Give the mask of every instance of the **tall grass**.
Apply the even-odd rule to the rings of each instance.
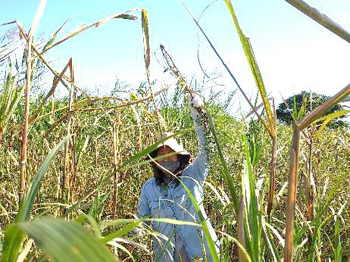
[[[1,88],[0,103],[0,208],[1,212],[0,249],[2,261],[47,259],[57,261],[82,260],[109,261],[127,259],[138,261],[152,261],[150,237],[165,238],[146,226],[151,219],[135,219],[134,215],[141,185],[152,174],[145,156],[156,148],[161,141],[155,142],[157,133],[162,132],[166,125],[178,131],[176,135],[192,153],[196,153],[196,140],[188,103],[183,92],[193,93],[193,87],[187,83],[185,74],[181,72],[163,45],[161,50],[169,70],[178,81],[174,99],[167,98],[168,86],[155,93],[150,70],[151,57],[149,16],[145,9],[135,9],[113,15],[72,32],[57,41],[65,23],[54,33],[41,49],[31,40],[45,4],[43,0],[28,34],[18,21],[11,23],[17,25],[26,44],[26,91],[23,97],[23,87],[17,84],[16,77],[10,72]],[[259,132],[260,139],[246,141],[245,133],[250,133],[243,121],[229,116],[214,94],[206,104],[209,120],[209,128],[216,147],[211,149],[210,174],[205,185],[207,199],[204,205],[221,239],[221,255],[217,255],[204,220],[191,223],[163,218],[156,221],[204,228],[215,261],[281,261],[282,257],[287,261],[320,261],[324,259],[344,260],[349,255],[350,215],[347,206],[349,188],[348,183],[350,133],[347,129],[329,130],[326,125],[332,119],[349,113],[345,111],[322,117],[325,111],[349,95],[349,84],[324,104],[305,116],[302,111],[294,112],[294,124],[292,128],[277,124],[273,99],[269,98],[250,42],[241,29],[231,1],[224,0],[233,21],[261,98],[265,114],[260,116],[257,109],[244,93],[242,88],[197,21],[193,18],[227,71],[237,85],[263,127]],[[91,97],[74,83],[73,60],[69,61],[62,71],[54,68],[45,58],[45,53],[89,29],[100,26],[114,18],[135,20],[136,16],[129,13],[140,10],[147,83],[130,92],[130,100],[114,97]],[[47,92],[36,101],[30,103],[30,92],[33,74],[39,61],[56,77]],[[307,173],[312,184],[305,183],[305,192],[297,185],[299,172]],[[69,95],[61,99],[55,99],[54,95],[60,83],[65,87]],[[132,233],[137,227],[143,227],[144,234],[140,236]],[[312,185],[315,189],[312,200],[309,190]],[[292,147],[288,159],[288,148],[291,143]],[[199,214],[198,203],[192,198]],[[311,142],[305,145],[307,135]],[[27,189],[23,186],[25,181],[29,185]],[[20,135],[24,136],[20,145]],[[17,199],[22,199],[20,206]]]

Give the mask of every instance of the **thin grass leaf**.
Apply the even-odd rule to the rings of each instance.
[[[301,0],[286,0],[286,3],[287,2],[312,19],[332,32],[337,35],[341,38],[349,43],[350,43],[350,33],[348,32],[343,28],[332,20],[327,16],[318,11],[317,9],[308,5],[308,4]]]
[[[334,246],[334,261],[337,262],[342,262],[342,250],[340,238],[340,224],[339,220],[340,220],[338,216],[335,216],[335,229]]]
[[[121,169],[125,170],[130,164],[141,158],[146,156],[150,153],[157,149],[159,144],[161,144],[165,141],[177,135],[179,135],[187,132],[193,129],[194,128],[188,128],[169,136],[165,137],[157,141],[157,142],[141,151],[130,158],[121,165],[120,169]]]
[[[43,48],[41,52],[41,54],[44,54],[49,48],[51,46],[58,36],[62,31],[69,20],[66,20],[54,33],[46,43]],[[39,59],[38,61],[40,61]]]
[[[339,117],[344,116],[350,112],[350,110],[343,110],[329,114],[314,121],[315,124],[315,122],[324,121],[319,129],[318,128],[317,137],[323,131],[328,123],[333,120]]]
[[[278,262],[281,260],[279,255],[278,250],[276,246],[273,238],[270,233],[270,231],[269,233],[266,226],[266,222],[264,223],[263,221],[263,233],[264,231],[265,240],[269,249],[268,250],[272,257],[274,262]],[[271,228],[273,228],[272,225]]]
[[[131,252],[122,245],[120,244],[116,241],[111,241],[107,243],[110,245],[123,251],[127,254],[128,254],[129,258],[131,258],[132,261],[135,261],[134,257],[132,256]]]
[[[182,3],[187,12],[195,23],[204,36],[207,41],[214,52],[230,76],[235,83],[245,99],[249,105],[263,125],[271,137],[272,136],[274,135],[271,131],[269,127],[264,118],[262,118],[255,108],[254,106],[238,82],[236,78],[216,49],[215,47],[198,22],[191,13],[186,6]],[[237,205],[238,207],[238,202]]]
[[[18,215],[16,219],[16,223],[17,222],[27,221],[29,218],[31,210],[33,206],[34,200],[41,184],[41,182],[47,171],[51,163],[62,146],[67,142],[69,137],[64,137],[51,151],[46,158],[43,163],[40,167],[35,176],[31,184],[28,194],[25,198],[22,204]]]
[[[343,182],[348,176],[348,174],[346,173],[338,177],[330,191],[328,193],[324,201],[323,201],[317,206],[316,211],[315,219],[313,220],[314,232],[310,246],[310,250],[316,250],[317,243],[319,238],[320,238],[320,233],[322,228],[332,217],[333,216],[328,216],[328,217],[324,219],[323,216],[326,210],[328,209],[331,202],[334,198],[335,194],[342,188]],[[309,258],[310,262],[315,260],[315,253],[311,251]]]
[[[77,29],[70,33],[62,39],[56,42],[49,46],[46,50],[46,52],[56,46],[66,41],[75,36],[80,34],[85,31],[93,27],[98,27],[110,20],[119,18],[124,19],[134,20],[137,19],[137,16],[127,14],[133,11],[134,11],[138,9],[131,9],[133,10],[129,10],[122,13],[119,13],[113,14],[103,19],[93,23],[87,26],[82,27]]]
[[[178,181],[181,183],[188,195],[191,201],[194,206],[197,213],[200,219],[200,223],[204,232],[207,242],[208,246],[214,262],[219,262],[219,258],[215,248],[215,244],[211,236],[207,225],[203,215],[198,204],[195,199],[193,195],[186,185],[179,179]]]
[[[213,120],[208,110],[206,110],[208,117],[210,130],[213,135],[214,139],[218,152],[219,156],[222,166],[222,173],[228,185],[229,191],[230,191],[231,201],[233,203],[234,207],[235,213],[238,214],[239,205],[238,198],[234,185],[234,182],[232,177],[230,173],[229,172],[228,166],[223,154],[219,140],[218,140]],[[207,107],[206,104],[205,107]]]
[[[237,218],[237,236],[238,240],[241,244],[244,249],[246,245],[246,244],[244,225],[244,203],[243,194],[240,198],[240,204],[238,213]],[[240,248],[239,253],[239,262],[245,262],[246,260],[242,250]]]
[[[297,113],[297,120],[301,120],[304,116],[306,112],[307,99],[307,95],[306,97],[304,93],[301,109],[300,107],[300,109]]]
[[[269,122],[269,127],[273,134],[275,134],[276,130],[274,130],[275,120],[272,111],[271,106],[268,100],[266,91],[262,77],[251,44],[249,38],[246,37],[242,31],[241,27],[239,25],[238,20],[236,15],[232,4],[230,0],[225,0],[226,5],[230,13],[236,28],[236,30],[239,35],[240,40],[245,54],[247,59],[257,86],[264,105]]]
[[[137,221],[126,226],[120,230],[119,230],[116,232],[114,232],[104,237],[102,240],[103,243],[106,243],[113,240],[115,238],[119,238],[125,235],[130,232],[136,227],[140,225],[141,222],[142,224],[142,220],[138,221]]]
[[[249,231],[251,235],[250,243],[252,260],[255,261],[259,261],[259,257],[261,254],[261,233],[262,229],[261,220],[261,211],[259,210],[256,192],[254,175],[252,170],[250,157],[247,138],[243,135],[245,153],[244,170],[244,175],[246,177],[242,180],[246,182],[245,183],[246,197],[250,196],[247,202],[248,216],[246,217],[247,223],[249,227]]]

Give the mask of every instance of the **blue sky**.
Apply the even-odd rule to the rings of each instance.
[[[346,42],[313,21],[284,1],[271,0],[267,1],[255,0],[238,1],[232,0],[243,31],[250,39],[263,76],[267,91],[279,99],[306,90],[332,95],[350,82],[350,44]],[[112,14],[136,7],[142,7],[147,9],[149,16],[152,55],[151,60],[151,79],[162,78],[162,67],[157,61],[153,53],[163,43],[174,58],[183,74],[201,76],[197,60],[198,43],[202,62],[208,73],[216,71],[224,73],[217,81],[224,84],[223,90],[231,91],[236,88],[234,84],[227,76],[223,68],[178,0],[157,1],[109,0],[98,1],[66,0],[56,1],[48,0],[45,11],[36,34],[48,38],[68,17],[70,21],[61,37],[83,24],[89,24]],[[145,79],[141,24],[141,20],[131,21],[117,19],[110,21],[99,28],[95,28],[59,46],[47,54],[48,58],[54,60],[58,71],[71,56],[76,68],[76,80],[79,85],[93,89],[99,87],[101,94],[111,89],[117,76],[122,80],[135,84]],[[219,0],[213,3],[201,18],[201,24],[208,35],[243,87],[252,96],[256,89],[236,32],[223,0]],[[0,23],[18,19],[27,30],[31,24],[39,1],[27,0],[2,0],[0,12]],[[307,0],[308,4],[317,8],[337,22],[350,32],[350,0]],[[213,1],[185,0],[184,2],[197,18],[206,6]],[[1,27],[1,33],[9,27]],[[139,11],[132,14],[140,15]]]

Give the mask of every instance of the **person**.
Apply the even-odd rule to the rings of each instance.
[[[168,218],[200,224],[201,220],[183,185],[187,187],[194,197],[207,224],[211,237],[215,244],[216,252],[219,253],[219,241],[213,228],[205,213],[203,203],[204,196],[203,187],[204,180],[208,174],[208,151],[210,136],[208,118],[204,108],[204,100],[198,95],[193,93],[190,98],[191,110],[195,128],[198,138],[199,153],[192,163],[190,163],[191,155],[172,137],[173,133],[163,133],[159,139],[172,136],[159,145],[157,149],[149,154],[151,159],[159,158],[151,162],[154,172],[154,176],[145,182],[141,190],[140,199],[138,207],[138,217],[141,218],[149,217],[154,218]],[[203,231],[202,227],[193,225],[185,225],[153,221],[152,224],[154,230],[159,232],[165,238],[159,237],[153,237],[154,260],[167,262],[172,261],[193,261],[201,258],[205,261],[213,261],[208,245],[208,241]]]

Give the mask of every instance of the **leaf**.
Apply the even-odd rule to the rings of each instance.
[[[275,127],[275,120],[272,111],[271,106],[268,100],[266,91],[260,70],[259,69],[249,38],[246,37],[242,31],[239,25],[238,20],[236,15],[232,4],[230,0],[225,0],[226,5],[230,13],[235,25],[237,33],[238,33],[242,46],[250,67],[261,97],[263,101],[264,107],[266,111],[269,122],[269,127],[272,134],[275,135],[276,131],[274,127]]]
[[[69,20],[66,20],[54,33],[51,37],[46,43],[43,48],[41,52],[41,54],[45,53],[47,49],[51,46],[56,39],[57,37],[62,31]],[[41,60],[38,60],[38,64],[39,62]]]
[[[31,184],[30,189],[28,195],[24,199],[22,203],[18,214],[16,218],[16,222],[23,222],[28,220],[30,216],[31,209],[32,209],[35,197],[39,189],[42,180],[46,172],[54,158],[59,150],[67,141],[69,137],[65,137],[51,151],[42,164],[36,174]],[[24,235],[22,231],[17,227],[10,227],[5,231],[5,240],[3,257],[3,261],[16,261],[17,257],[19,253],[24,239]]]
[[[249,151],[247,138],[244,135],[243,137],[245,148],[244,174],[242,190],[246,190],[242,194],[245,195],[247,199],[246,203],[247,209],[247,217],[245,217],[245,222],[250,233],[250,238],[247,242],[251,247],[251,256],[253,261],[259,261],[261,250],[261,236],[262,228],[261,215],[261,211],[258,206],[258,197],[256,193],[255,178],[252,169],[250,156]]]
[[[148,15],[146,10],[144,9],[142,9],[142,28],[143,34],[144,52],[144,58],[147,72],[148,70],[149,72],[150,60],[150,51],[149,34],[149,30]]]
[[[206,221],[196,200],[191,192],[187,186],[179,179],[178,181],[181,183],[188,195],[200,219],[200,223],[204,232],[205,236],[207,241],[208,247],[212,256],[214,262],[219,262],[219,258],[215,248],[215,244],[210,234]],[[184,221],[179,221],[182,222]]]
[[[297,114],[297,120],[301,120],[305,114],[306,112],[307,101],[307,97],[304,93],[303,98],[303,99],[301,107],[298,113]]]
[[[210,130],[213,135],[214,139],[218,152],[220,160],[222,165],[223,175],[227,182],[231,197],[232,202],[234,206],[235,213],[238,214],[239,203],[237,194],[234,185],[235,184],[231,175],[229,172],[228,166],[223,154],[222,150],[221,145],[218,139],[213,120],[210,113],[209,113],[207,109],[207,112],[209,123]]]
[[[334,250],[335,248],[334,255],[334,261],[336,262],[340,262],[342,261],[342,257],[341,252],[342,251],[340,237],[340,227],[339,216],[335,216],[335,229],[334,246]]]
[[[56,46],[85,31],[89,29],[94,27],[98,27],[110,20],[119,18],[124,19],[134,20],[137,19],[137,16],[126,14],[133,11],[136,9],[132,9],[134,10],[129,10],[125,12],[113,14],[103,19],[86,26],[82,26],[65,36],[64,38],[60,40],[50,44],[50,46],[46,48],[46,52],[52,48]]]
[[[142,220],[139,220],[126,226],[119,230],[106,236],[101,240],[105,243],[106,243],[113,240],[115,238],[119,238],[130,232],[142,222]]]
[[[165,137],[157,141],[157,142],[141,151],[133,156],[123,163],[124,164],[120,167],[120,171],[121,170],[127,169],[130,164],[135,161],[145,156],[158,148],[158,145],[162,143],[167,140],[176,135],[179,135],[188,132],[188,131],[194,129],[192,128],[188,128],[176,133],[173,135]],[[108,178],[109,180],[109,177]]]
[[[318,131],[317,134],[318,136],[321,133],[329,122],[337,118],[345,115],[350,112],[350,110],[341,110],[327,115],[316,120],[314,122],[324,121]]]
[[[88,233],[84,227],[75,222],[68,222],[60,218],[43,218],[32,222],[24,222],[11,225],[10,229],[17,228],[26,232],[29,236],[35,240],[36,245],[40,247],[53,261],[99,261],[116,261],[116,258],[108,251],[107,247]]]

